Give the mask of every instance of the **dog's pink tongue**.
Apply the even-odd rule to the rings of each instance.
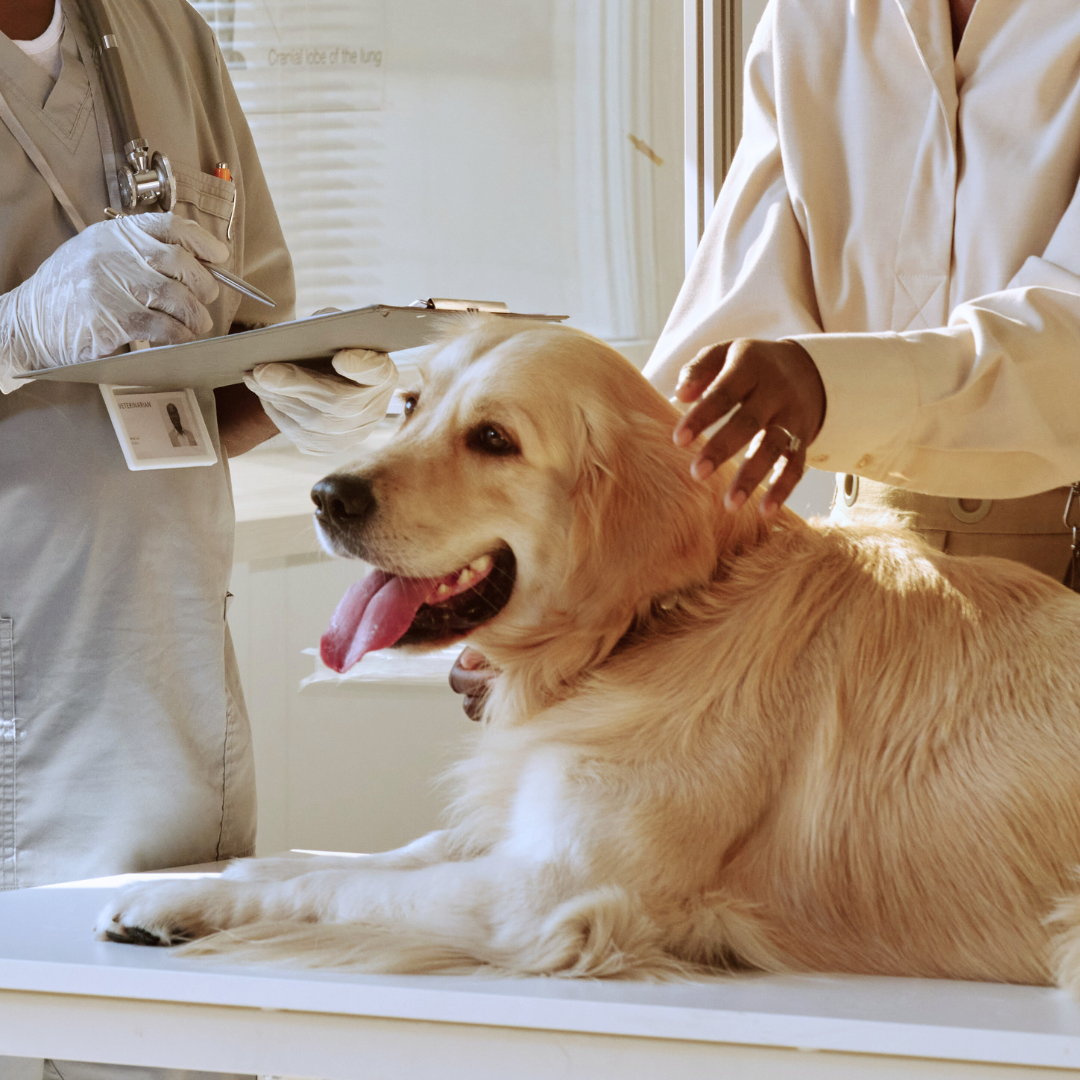
[[[330,625],[320,642],[320,656],[326,665],[339,673],[348,670],[368,652],[388,647],[400,639],[411,624],[418,610],[432,592],[432,580],[402,578],[376,570],[350,588],[339,603],[331,619]]]

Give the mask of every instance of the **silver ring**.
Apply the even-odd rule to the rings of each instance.
[[[788,442],[787,446],[783,451],[784,456],[789,456],[798,452],[802,448],[802,443],[801,439],[779,424],[771,425],[787,436]]]

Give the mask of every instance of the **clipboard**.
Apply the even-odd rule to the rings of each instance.
[[[194,342],[150,348],[106,358],[38,371],[19,378],[164,389],[180,387],[210,389],[242,382],[243,374],[259,364],[282,361],[295,362],[329,360],[337,350],[351,347],[394,352],[422,346],[451,331],[464,311],[479,310],[463,306],[455,310],[432,307],[374,305],[358,309],[314,315],[308,318]],[[497,311],[489,313],[499,318],[552,322],[561,322],[568,317]]]

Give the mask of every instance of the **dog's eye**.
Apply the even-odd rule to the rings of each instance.
[[[519,454],[519,449],[513,441],[497,426],[492,424],[480,424],[470,432],[468,440],[470,446],[482,452],[497,456],[505,456]]]
[[[418,395],[414,393],[403,396],[403,412],[406,417],[410,416],[415,410],[418,400]]]

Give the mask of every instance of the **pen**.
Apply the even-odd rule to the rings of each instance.
[[[226,285],[243,294],[259,302],[272,307],[276,307],[275,302],[266,294],[249,283],[225,270],[208,263],[201,263],[213,276]]]
[[[199,260],[201,265],[218,280],[227,286],[259,302],[271,307],[276,307],[275,302],[266,294],[254,286],[233,274],[212,264]],[[110,207],[104,210],[105,217],[110,220],[118,218],[124,215]]]

